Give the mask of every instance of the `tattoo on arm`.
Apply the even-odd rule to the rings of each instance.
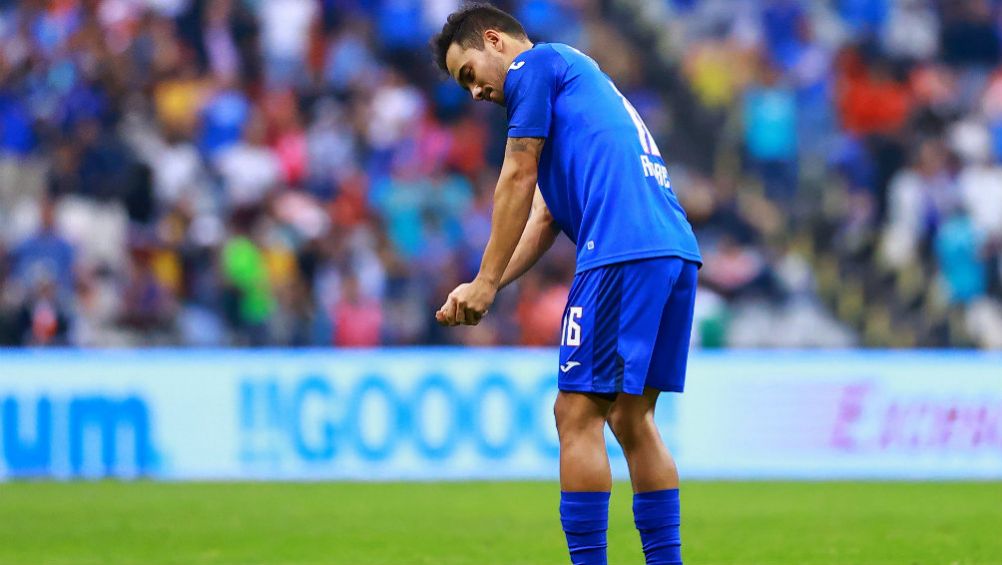
[[[533,153],[537,160],[538,160],[545,138],[522,137],[520,138],[508,138],[505,154],[506,158],[514,153]]]

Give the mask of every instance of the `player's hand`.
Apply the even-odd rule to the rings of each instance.
[[[436,314],[436,319],[440,324],[448,326],[465,325],[477,325],[494,301],[497,291],[495,286],[477,277],[472,282],[462,284],[455,288],[449,295],[445,303]]]

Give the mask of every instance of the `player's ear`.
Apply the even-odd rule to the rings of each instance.
[[[496,30],[490,29],[484,31],[484,40],[485,46],[490,45],[497,51],[502,51],[503,47],[503,39],[501,33]]]

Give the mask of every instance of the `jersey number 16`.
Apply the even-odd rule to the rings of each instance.
[[[581,345],[581,327],[578,322],[583,316],[583,307],[570,307],[563,321],[561,336],[561,345],[576,347]]]

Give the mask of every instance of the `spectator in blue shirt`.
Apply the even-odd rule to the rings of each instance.
[[[794,91],[779,82],[779,75],[773,66],[764,64],[760,82],[747,91],[744,98],[744,134],[746,148],[753,168],[760,173],[768,195],[775,200],[784,201],[795,195],[797,179],[797,154],[796,117],[797,107]]]
[[[41,225],[37,232],[23,241],[12,250],[12,274],[24,287],[33,288],[43,280],[51,279],[55,284],[59,297],[66,298],[72,296],[74,283],[74,263],[75,253],[72,245],[57,232],[55,221],[55,209],[53,201],[45,200],[41,206]]]

